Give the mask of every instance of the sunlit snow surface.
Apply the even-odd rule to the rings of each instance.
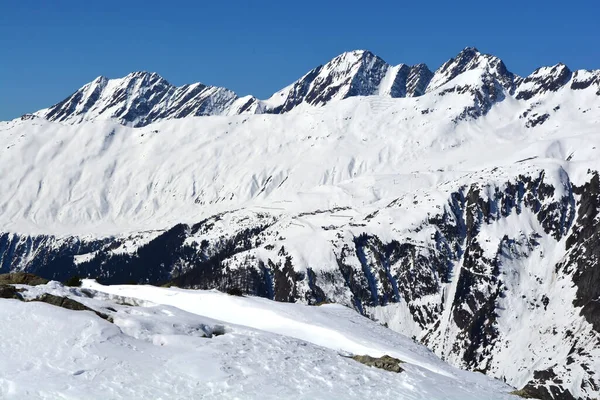
[[[331,103],[321,108],[302,106],[285,115],[258,115],[202,117],[163,121],[140,128],[132,128],[103,120],[72,125],[46,121],[40,118],[0,122],[0,224],[3,230],[15,233],[88,234],[94,235],[121,234],[167,228],[179,223],[195,223],[218,212],[242,208],[286,215],[342,206],[369,213],[406,194],[448,192],[478,180],[501,181],[536,168],[563,167],[574,182],[590,168],[598,170],[600,104],[594,88],[574,92],[567,88],[525,102],[508,98],[494,106],[487,115],[474,120],[456,120],[474,101],[470,95],[443,91],[465,86],[479,88],[482,84],[483,70],[473,70],[464,73],[435,91],[416,98],[357,97]],[[532,128],[526,128],[527,116],[549,114],[547,122]]]
[[[189,399],[210,398],[347,399],[351,398],[444,399],[494,399],[513,398],[507,394],[512,388],[480,374],[460,371],[441,361],[424,347],[339,305],[313,307],[297,304],[286,304],[253,297],[238,298],[214,291],[198,291],[140,286],[104,286],[85,280],[84,290],[65,288],[55,282],[32,288],[26,287],[25,298],[32,298],[44,292],[69,296],[114,318],[114,325],[87,311],[72,311],[37,302],[26,303],[15,300],[3,300],[0,309],[0,399]],[[377,356],[388,354],[404,360],[405,372],[398,374],[365,366],[347,357],[351,353]],[[225,326],[225,335],[204,337],[218,326]]]

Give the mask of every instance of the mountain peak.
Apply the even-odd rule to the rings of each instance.
[[[150,82],[163,82],[170,85],[165,79],[156,72],[140,71],[137,71],[130,73],[121,79],[128,80],[138,80]]]
[[[340,54],[325,64],[316,68],[291,85],[276,93],[267,102],[268,112],[275,113],[285,113],[303,103],[315,106],[322,106],[333,100],[356,96],[380,95],[393,98],[418,96],[423,94],[432,74],[425,64],[419,64],[413,67],[402,64],[392,66],[379,57],[368,50],[354,50]]]
[[[179,118],[189,116],[223,114],[237,98],[236,94],[224,88],[212,87],[201,84],[185,85],[181,87],[175,87],[155,72],[141,71],[135,71],[121,78],[111,79],[101,76],[84,86],[66,99],[46,110],[39,111],[37,115],[52,121],[67,122],[79,122],[98,119],[114,119],[125,125],[143,126],[160,119]]]
[[[365,49],[357,49],[353,50],[344,52],[337,56],[333,58],[330,62],[341,58],[345,59],[350,58],[359,59],[365,57],[372,57],[376,56],[370,51]]]
[[[371,52],[367,50],[354,50],[352,51],[345,52],[335,57],[322,67],[326,70],[334,70],[339,73],[346,73],[353,69],[359,68],[364,63],[373,60],[382,60]]]
[[[142,77],[149,76],[154,77],[158,76],[161,77],[155,72],[151,72],[144,70],[140,70],[138,71],[134,71],[125,76],[128,77]]]
[[[516,94],[516,99],[528,100],[540,94],[547,92],[555,92],[567,83],[573,75],[572,71],[563,63],[558,63],[553,66],[547,67],[542,67],[537,69],[531,74],[521,81]]]
[[[476,47],[465,47],[459,54],[442,65],[435,73],[427,89],[428,92],[436,89],[449,82],[464,72],[476,69],[483,69],[490,75],[499,81],[504,88],[510,90],[513,88],[514,74],[508,71],[502,60],[495,56],[481,53]]]
[[[106,76],[100,75],[91,82],[92,83],[97,83],[104,82],[110,80]]]
[[[473,54],[477,55],[481,54],[479,50],[475,47],[472,46],[468,46],[464,48],[459,54]]]

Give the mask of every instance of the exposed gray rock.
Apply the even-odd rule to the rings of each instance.
[[[0,298],[7,299],[12,299],[23,300],[22,296],[21,295],[16,289],[14,286],[8,285],[0,284]]]
[[[352,359],[368,366],[373,367],[379,368],[388,371],[398,373],[405,371],[400,365],[404,362],[394,357],[387,355],[377,358],[367,355],[353,355]]]
[[[35,286],[44,284],[48,283],[48,280],[33,274],[22,272],[13,272],[15,273],[1,274],[0,277],[0,284],[12,285],[15,284],[22,284],[31,286]]]
[[[67,297],[62,297],[46,293],[31,301],[37,301],[42,302],[66,309],[77,311],[90,311],[94,313],[101,318],[112,322],[112,318],[105,314],[94,310],[74,300]]]

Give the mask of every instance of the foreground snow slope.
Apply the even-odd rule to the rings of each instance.
[[[382,328],[349,308],[339,305],[330,304],[317,307],[312,307],[301,304],[280,303],[261,298],[229,296],[217,291],[211,291],[157,288],[152,286],[135,286],[125,285],[105,286],[86,280],[83,287],[106,293],[175,307],[191,313],[296,338],[335,350],[380,357],[386,354],[448,377],[469,376],[473,375],[439,362],[439,358],[423,346],[415,343],[411,340],[388,329]]]
[[[342,398],[461,399],[509,399],[510,387],[479,374],[460,371],[442,362],[425,348],[341,306],[310,307],[252,298],[235,298],[213,291],[190,291],[149,287],[106,287],[87,281],[84,286],[92,290],[68,289],[54,282],[33,288],[25,287],[24,297],[33,298],[43,293],[69,296],[99,311],[108,313],[114,320],[112,324],[87,311],[72,311],[37,302],[26,303],[15,300],[1,300],[0,315],[0,397],[4,399],[142,399],[261,398],[334,399]],[[349,352],[378,356],[384,353],[403,357],[405,372],[398,374],[369,367],[341,355]],[[226,334],[206,338],[206,334],[222,323]],[[209,317],[219,316],[223,323]]]

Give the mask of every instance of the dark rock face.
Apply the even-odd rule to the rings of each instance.
[[[316,96],[314,93],[309,97],[310,84],[316,79],[323,67],[319,66],[311,71],[298,81],[294,83],[283,105],[272,110],[270,112],[275,114],[284,113],[289,111],[302,102],[303,99],[308,98],[312,101],[315,101]]]
[[[406,78],[405,93],[405,97],[416,97],[425,94],[427,86],[431,80],[433,76],[433,74],[426,65],[421,63],[411,67]]]
[[[547,121],[550,116],[548,113],[547,113],[539,115],[537,114],[532,115],[532,117],[527,121],[525,126],[529,128],[532,128],[538,125],[540,125]]]
[[[600,91],[600,71],[584,71],[580,70],[573,73],[573,79],[570,88],[574,90],[579,90],[586,89],[591,86],[594,85],[598,86]]]
[[[562,381],[554,372],[552,368],[542,371],[534,371],[534,379],[527,384],[524,388],[518,391],[532,398],[543,399],[568,400],[577,400],[568,389],[564,389],[561,385]]]
[[[573,281],[577,287],[577,296],[572,303],[577,307],[582,307],[581,314],[600,333],[600,262],[598,249],[600,245],[600,179],[598,173],[594,172],[590,180],[583,186],[575,189],[575,193],[580,196],[577,222],[566,242],[568,255],[563,262],[556,267],[557,271],[561,271],[568,274],[573,274]]]

